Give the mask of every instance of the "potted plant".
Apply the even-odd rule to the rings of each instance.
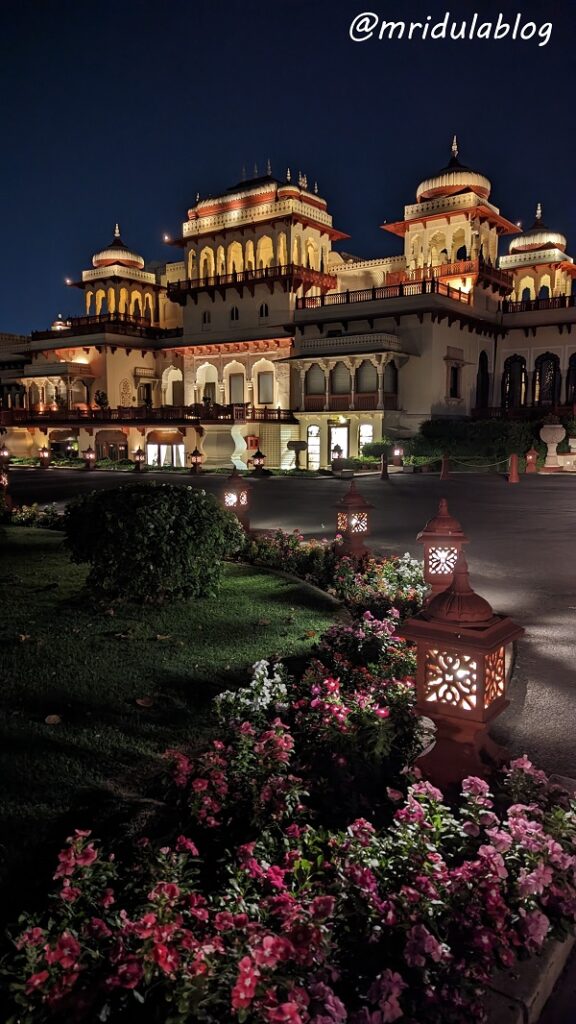
[[[570,419],[566,424],[567,437],[569,448],[571,454],[576,454],[576,419]]]

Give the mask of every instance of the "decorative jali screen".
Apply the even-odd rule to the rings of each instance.
[[[470,711],[477,706],[478,661],[470,655],[438,650],[427,650],[426,655],[425,680],[425,701],[433,703],[438,703]]]
[[[428,552],[428,565],[430,574],[436,576],[450,576],[453,574],[459,550],[457,547],[441,547],[431,546]]]
[[[366,533],[368,529],[368,516],[367,512],[358,512],[350,515],[345,512],[337,512],[337,528],[339,532],[350,532],[356,534]]]

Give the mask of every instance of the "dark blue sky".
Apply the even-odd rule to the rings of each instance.
[[[162,232],[176,232],[196,194],[213,192],[237,181],[242,168],[271,159],[273,173],[303,169],[328,200],[336,225],[353,236],[343,247],[366,258],[399,251],[399,241],[378,229],[382,221],[400,218],[404,203],[414,201],[417,181],[447,163],[452,133],[459,133],[461,161],[486,173],[493,182],[492,199],[507,217],[530,224],[537,199],[543,202],[546,223],[569,234],[569,252],[576,253],[574,89],[575,85],[576,9],[571,0],[549,0],[545,4],[484,0],[381,3],[377,0],[186,0],[98,0],[2,0],[2,59],[0,73],[1,183],[0,331],[26,331],[47,326],[58,312],[81,313],[82,293],[66,288],[62,280],[89,267],[92,253],[110,240],[115,220],[120,222],[124,239],[147,259],[175,259],[179,251],[162,246]],[[389,20],[440,20],[448,9],[458,21],[479,11],[482,21],[495,20],[500,10],[508,21],[553,22],[550,43],[525,42],[371,41],[353,44],[348,35],[352,16],[368,9]]]

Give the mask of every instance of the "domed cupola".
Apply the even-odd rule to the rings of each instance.
[[[509,253],[514,254],[542,250],[555,249],[565,251],[567,244],[567,239],[563,234],[550,230],[544,223],[542,217],[542,205],[538,203],[536,211],[536,219],[531,229],[512,239],[509,246]]]
[[[448,165],[435,175],[421,182],[417,190],[417,201],[430,200],[438,198],[452,196],[467,191],[472,191],[480,197],[486,199],[490,196],[491,188],[491,181],[484,175],[472,170],[461,164],[458,158],[458,145],[456,136],[454,136],[451,149],[452,155]]]
[[[100,268],[110,266],[116,264],[124,267],[138,269],[143,269],[145,264],[144,260],[141,256],[130,251],[128,246],[121,240],[119,225],[116,223],[112,242],[103,250],[94,255],[92,261],[94,268]]]

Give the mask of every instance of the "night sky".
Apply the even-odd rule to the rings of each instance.
[[[576,256],[576,150],[574,120],[576,9],[571,0],[520,4],[511,0],[382,4],[379,0],[210,0],[97,0],[2,0],[2,60],[0,73],[1,183],[0,331],[26,332],[47,327],[57,313],[82,313],[82,293],[64,286],[64,276],[76,278],[91,265],[92,253],[110,241],[115,220],[120,222],[123,238],[148,260],[179,259],[179,251],[162,245],[163,232],[176,233],[194,199],[233,185],[256,161],[261,173],[269,157],[276,175],[303,170],[328,201],[336,226],[352,235],[341,247],[365,258],[400,252],[400,241],[378,229],[381,222],[401,218],[403,205],[414,201],[417,182],[447,164],[452,134],[458,132],[461,162],[487,174],[493,182],[492,201],[512,220],[531,225],[537,200],[543,202],[545,223],[568,234],[568,252]],[[501,10],[505,20],[554,24],[549,44],[539,47],[537,37],[529,41],[350,41],[351,18],[367,9],[388,20],[440,20],[447,11],[459,21],[478,11],[482,21],[495,20]]]

